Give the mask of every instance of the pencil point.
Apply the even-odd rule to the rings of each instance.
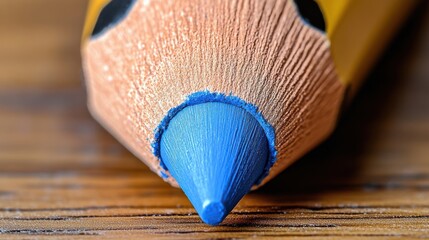
[[[267,162],[269,153],[267,138],[263,129],[259,123],[252,115],[242,108],[229,104],[217,102],[209,102],[186,107],[176,114],[170,121],[168,127],[161,137],[160,148],[161,159],[187,196],[204,222],[211,225],[217,225],[222,221],[241,199],[259,179],[263,173]]]
[[[203,204],[203,208],[201,213],[200,214],[201,219],[206,223],[212,225],[217,225],[221,222],[223,221],[227,214],[224,204],[220,202],[206,200]]]

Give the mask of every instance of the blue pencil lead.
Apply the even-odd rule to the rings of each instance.
[[[198,212],[202,220],[206,223],[212,225],[216,225],[223,221],[223,220],[227,215],[230,212],[226,212],[226,208],[222,202],[211,201],[209,200],[205,200],[204,204],[203,202],[202,212]]]
[[[189,199],[204,222],[211,225],[219,224],[258,180],[263,173],[268,160],[269,151],[267,138],[263,129],[255,118],[245,110],[233,105],[217,102],[209,102],[186,107],[179,112],[171,119],[167,128],[161,137],[160,148],[160,154],[163,162]]]

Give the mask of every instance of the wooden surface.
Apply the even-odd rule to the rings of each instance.
[[[180,190],[171,188],[128,152],[92,119],[87,112],[80,71],[79,44],[85,1],[79,0],[1,0],[0,5],[0,238],[22,239],[41,238],[107,238],[142,239],[147,237],[181,239],[204,238],[302,237],[334,239],[351,238],[429,238],[429,4],[423,4],[371,75],[359,95],[345,113],[335,134],[325,143],[292,166],[263,188],[246,196],[220,227],[209,227],[202,223]]]

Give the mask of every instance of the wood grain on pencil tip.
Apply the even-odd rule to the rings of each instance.
[[[193,93],[203,91],[230,94],[256,106],[266,120],[275,130],[275,146],[277,153],[277,160],[262,183],[266,183],[294,161],[327,137],[333,130],[344,93],[345,86],[339,81],[330,52],[328,38],[302,21],[292,1],[284,0],[244,1],[166,1],[155,0],[147,2],[137,1],[128,14],[119,24],[84,44],[82,51],[89,98],[89,107],[94,116],[126,146],[160,176],[164,175],[159,159],[153,155],[152,145],[155,130],[169,110],[181,104]],[[177,187],[173,177],[164,179]]]

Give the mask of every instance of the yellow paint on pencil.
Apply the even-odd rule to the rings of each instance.
[[[367,72],[377,59],[389,39],[410,9],[417,1],[411,0],[318,0],[317,1],[322,10],[327,26],[327,35],[331,43],[331,50],[340,79],[343,83],[352,85],[352,93],[356,90],[360,84],[360,80],[364,78]]]
[[[95,26],[97,20],[100,13],[103,8],[110,0],[90,0],[88,4],[86,19],[83,31],[82,38],[82,43],[90,36]]]

